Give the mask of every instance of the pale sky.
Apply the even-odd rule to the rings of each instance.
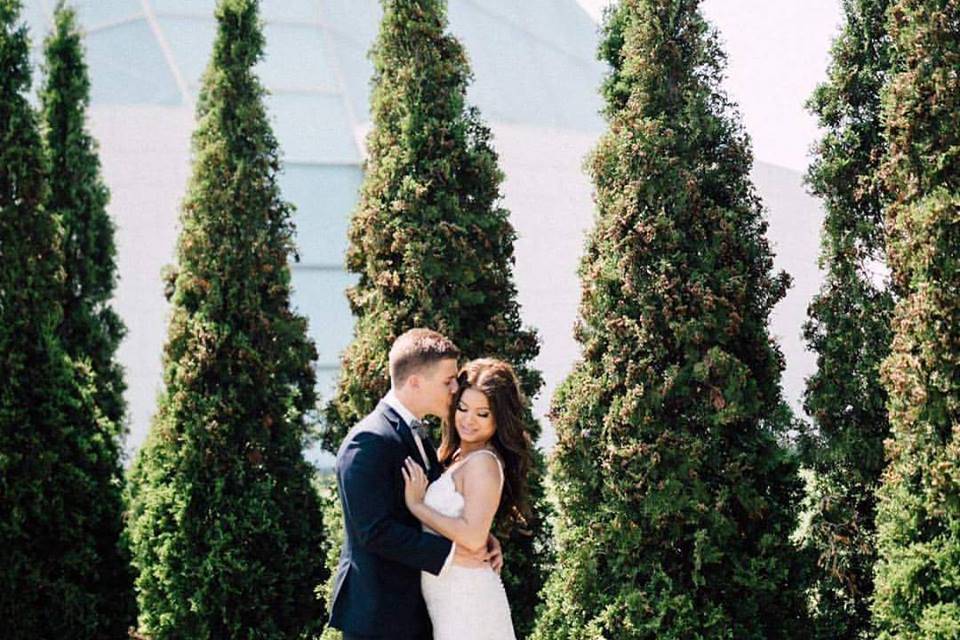
[[[832,40],[837,34],[842,18],[840,0],[704,0],[701,7],[705,16],[719,31],[728,57],[727,77],[724,84],[732,99],[739,104],[744,124],[752,139],[756,159],[804,172],[809,162],[809,148],[818,136],[815,119],[805,110],[804,104],[817,84],[824,79]],[[590,15],[599,18],[602,8],[610,0],[577,0]]]

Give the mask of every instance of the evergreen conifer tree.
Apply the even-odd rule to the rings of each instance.
[[[60,227],[48,202],[47,164],[37,120],[25,96],[30,87],[29,48],[25,27],[18,25],[20,1],[0,0],[0,259],[0,427],[0,615],[5,639],[93,639],[125,637],[132,614],[129,578],[119,544],[122,512],[119,453],[114,424],[99,408],[92,369],[71,360],[56,335],[62,319],[63,265]]]
[[[41,95],[43,132],[50,163],[50,197],[48,208],[58,215],[62,224],[65,279],[62,322],[58,333],[64,348],[72,358],[87,360],[95,376],[96,400],[104,416],[113,423],[118,434],[123,431],[125,407],[123,396],[125,389],[122,369],[114,356],[125,331],[121,319],[109,305],[116,281],[116,253],[113,224],[106,211],[109,193],[101,178],[96,143],[85,128],[90,86],[75,12],[60,2],[54,15],[54,29],[45,42],[46,83]]]
[[[888,257],[900,297],[894,314],[892,351],[882,366],[883,381],[889,394],[888,406],[892,435],[886,447],[888,462],[878,496],[876,573],[874,611],[879,638],[886,640],[943,640],[960,637],[960,75],[960,4],[954,0],[897,0],[891,3],[888,26],[892,45],[892,73],[883,94],[883,116],[888,149],[882,168],[884,187],[892,199],[886,213]]]
[[[215,11],[218,28],[198,104],[198,127],[194,135],[194,170],[183,207],[172,288],[172,315],[165,353],[165,388],[153,426],[131,472],[129,533],[137,576],[140,633],[152,639],[279,638],[313,637],[323,625],[323,604],[317,590],[325,579],[321,509],[302,450],[315,402],[315,348],[307,336],[306,320],[292,312],[289,258],[294,252],[290,205],[283,201],[276,181],[281,162],[263,103],[264,91],[253,71],[265,47],[256,0],[220,0]]]
[[[631,639],[734,638],[751,640],[804,637],[806,625],[802,559],[790,537],[796,526],[802,491],[796,462],[782,442],[792,420],[779,391],[783,358],[767,331],[769,313],[789,285],[786,274],[773,275],[762,207],[748,178],[752,159],[747,140],[719,86],[723,58],[716,37],[700,15],[697,0],[625,0],[606,16],[601,54],[612,66],[604,87],[609,125],[590,161],[599,213],[581,264],[582,302],[576,332],[584,356],[554,396],[553,412],[558,441],[551,460],[551,484],[557,499],[557,568],[547,584],[544,607],[533,637],[544,640],[583,638]]]
[[[887,0],[844,0],[845,25],[833,46],[828,80],[817,88],[809,104],[825,131],[807,178],[815,194],[823,198],[826,214],[822,232],[821,265],[826,272],[825,283],[809,308],[803,335],[817,356],[817,371],[806,381],[805,410],[816,423],[802,447],[804,464],[814,472],[811,494],[812,516],[808,543],[818,558],[820,570],[815,586],[814,615],[817,637],[834,640],[873,640],[869,607],[873,591],[873,567],[875,560],[875,493],[884,465],[883,443],[889,432],[885,391],[880,381],[879,366],[889,351],[893,297],[887,282],[877,282],[876,266],[884,261],[883,213],[884,198],[877,169],[883,154],[880,91],[889,68],[889,39],[886,34]]]
[[[360,278],[348,295],[356,321],[354,339],[344,354],[337,393],[328,408],[324,445],[334,452],[348,429],[372,409],[389,388],[388,353],[394,339],[412,326],[430,327],[454,339],[466,359],[484,356],[500,357],[514,365],[526,396],[533,397],[542,385],[541,375],[529,366],[539,349],[536,333],[522,327],[512,274],[515,233],[500,202],[502,176],[489,131],[476,109],[465,105],[466,89],[471,77],[466,54],[458,41],[447,33],[446,0],[384,0],[380,32],[372,53],[374,67],[372,121],[365,178],[349,232],[348,268]],[[548,540],[541,515],[536,514],[523,530],[499,528],[507,562],[503,574],[518,634],[525,635],[531,625],[540,588]],[[531,496],[536,512],[542,505],[542,456],[538,451],[530,480]],[[529,435],[535,443],[541,429],[532,417],[527,421]]]

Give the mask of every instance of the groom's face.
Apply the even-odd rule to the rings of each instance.
[[[440,361],[431,366],[425,368],[420,375],[418,394],[426,414],[433,415],[438,417],[445,418],[449,409],[452,398],[458,389],[457,376],[458,371],[457,360],[453,358],[449,358]]]

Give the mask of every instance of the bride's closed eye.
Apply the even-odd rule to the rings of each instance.
[[[487,410],[477,412],[477,416],[481,418],[487,418],[490,414]],[[467,407],[461,403],[462,404],[458,404],[457,410],[464,413],[468,411]]]

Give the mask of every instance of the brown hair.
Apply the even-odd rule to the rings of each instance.
[[[496,429],[490,443],[503,461],[505,480],[500,502],[496,516],[497,522],[510,525],[525,525],[531,516],[527,500],[527,474],[530,468],[532,443],[524,425],[526,413],[526,402],[514,370],[507,362],[490,358],[472,360],[462,368],[458,376],[459,388],[453,399],[448,417],[442,428],[442,438],[438,453],[441,464],[449,465],[461,444],[455,421],[456,415],[461,398],[466,390],[472,388],[482,392],[488,401]]]
[[[400,335],[394,342],[389,353],[389,367],[392,386],[396,388],[402,387],[411,374],[417,373],[429,366],[446,359],[458,359],[460,355],[459,349],[450,339],[435,331],[424,328],[414,328]]]

